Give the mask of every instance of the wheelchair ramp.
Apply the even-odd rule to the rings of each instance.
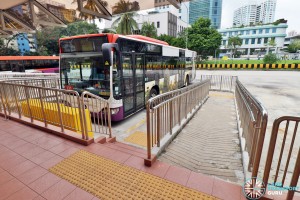
[[[237,126],[236,109],[235,110],[234,96],[232,93],[216,92],[210,92],[208,100],[181,132],[167,148],[163,154],[158,159],[173,165],[184,167],[193,171],[215,176],[233,182],[243,182],[244,175],[243,171],[242,160],[240,145]]]

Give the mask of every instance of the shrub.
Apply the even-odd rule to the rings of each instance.
[[[279,60],[276,55],[277,54],[268,53],[270,54],[265,55],[263,60],[264,62],[264,64],[276,64]]]

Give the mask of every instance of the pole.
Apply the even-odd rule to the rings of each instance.
[[[189,31],[185,30],[186,42],[186,49],[188,49],[188,32]],[[186,7],[187,11],[187,19],[186,23],[189,24],[188,22],[189,10],[186,4],[185,3],[181,3]]]

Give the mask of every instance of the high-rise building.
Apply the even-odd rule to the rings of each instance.
[[[189,22],[190,24],[194,23],[197,19],[201,17],[205,18],[209,18],[211,21],[211,26],[217,29],[220,28],[221,23],[222,7],[222,0],[194,0],[190,2]]]
[[[258,4],[251,4],[243,6],[239,8],[234,11],[233,26],[240,26],[244,25],[245,26],[257,24],[266,24],[274,22],[275,11],[276,7],[276,1],[278,0],[266,0]]]

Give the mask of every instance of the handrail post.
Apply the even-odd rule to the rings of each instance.
[[[40,102],[41,103],[41,107],[43,116],[45,127],[49,126],[47,125],[47,121],[45,112],[44,105],[41,93],[41,89],[39,88],[38,90]]]
[[[112,138],[111,121],[111,112],[109,103],[107,101],[108,113],[108,119],[109,133],[109,138]]]
[[[170,103],[170,114],[169,112],[170,120],[170,135],[172,135],[173,123],[173,104],[171,100]]]
[[[84,125],[83,118],[82,108],[80,96],[78,94],[77,97],[78,107],[79,115],[80,123],[82,135],[82,139],[87,139],[86,136]]]
[[[18,102],[17,95],[15,90],[15,86],[13,85],[12,84],[13,90],[13,91],[15,99],[16,106],[18,111],[19,119],[21,118],[21,113]]]
[[[300,174],[300,149],[299,147],[298,154],[295,166],[293,173],[293,174],[290,184],[291,187],[297,187],[298,182]],[[286,200],[288,200],[293,199],[295,191],[291,190],[289,190],[287,194]]]
[[[24,87],[26,99],[27,104],[30,117],[31,121],[32,124],[33,122],[33,118],[31,109],[29,99],[28,88],[26,87],[28,87],[26,82],[25,81],[25,86]]]
[[[64,128],[62,115],[59,102],[58,97],[58,92],[56,89],[55,92],[56,100],[58,112],[60,124],[61,126],[61,132],[64,132]]]
[[[4,93],[3,95],[3,84],[0,84],[1,88],[0,90],[1,100],[4,112],[5,118],[6,119],[8,119],[7,114],[6,107],[3,97]]]
[[[147,158],[150,159],[151,159],[151,140],[150,125],[150,105],[149,100],[146,105],[146,113],[147,129]]]
[[[157,118],[156,116],[157,122],[157,147],[160,147],[160,135],[161,123],[160,118],[161,120],[160,113],[160,107],[158,107],[157,110]]]
[[[220,92],[222,89],[222,82],[223,76],[221,76],[220,85]]]

